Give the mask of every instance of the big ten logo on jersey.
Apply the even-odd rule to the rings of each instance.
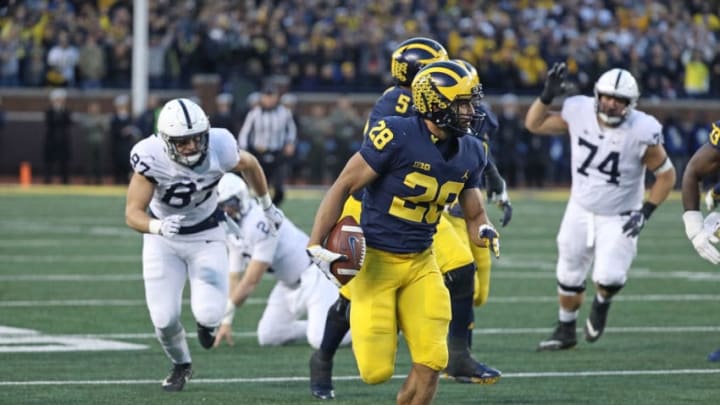
[[[718,121],[711,124],[712,125],[712,129],[709,135],[709,142],[714,146],[719,147],[720,145],[720,121]]]
[[[413,168],[418,169],[425,171],[430,171],[431,169],[431,165],[428,163],[417,161],[416,160],[413,164]]]

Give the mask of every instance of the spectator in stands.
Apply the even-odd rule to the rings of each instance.
[[[68,164],[70,159],[71,141],[71,135],[70,131],[73,123],[71,113],[66,106],[67,92],[63,89],[55,89],[50,92],[50,108],[46,110],[45,115],[44,173],[44,180],[45,184],[51,183],[52,179],[55,174],[59,174],[63,184],[69,184],[69,169]]]
[[[113,175],[115,184],[128,184],[131,171],[131,167],[128,157],[133,146],[140,138],[141,134],[135,125],[130,112],[129,96],[123,94],[116,97],[114,101],[115,111],[110,122],[110,133],[112,153]]]
[[[86,184],[102,184],[103,154],[102,152],[108,128],[108,121],[101,112],[100,102],[92,101],[88,104],[87,114],[79,119],[79,123],[85,138],[86,157],[83,162],[86,166],[85,169],[85,178]]]
[[[703,56],[700,50],[695,49],[691,51],[689,59],[685,66],[684,88],[687,95],[693,97],[702,97],[708,94],[710,87],[710,72],[708,66],[703,59]]]
[[[51,48],[47,56],[48,72],[46,77],[48,84],[56,86],[75,86],[75,69],[79,60],[79,53],[76,47],[70,43],[70,36],[68,31],[62,30],[58,34],[57,44]]]
[[[273,187],[273,203],[278,206],[282,203],[284,196],[284,185],[286,174],[286,163],[294,156],[296,137],[296,127],[291,111],[279,104],[279,96],[277,88],[272,85],[266,85],[261,92],[260,105],[252,109],[246,117],[238,136],[238,143],[240,148],[248,151],[258,159],[269,182]]]
[[[499,172],[506,179],[508,188],[517,187],[519,182],[520,170],[519,166],[521,157],[518,153],[517,148],[520,143],[520,135],[524,128],[521,121],[518,110],[518,100],[516,95],[508,93],[501,98],[501,110],[498,116],[498,130],[490,143],[493,148],[493,153]]]
[[[20,85],[20,58],[24,51],[21,47],[19,39],[19,26],[15,25],[9,27],[6,35],[0,35],[0,87],[14,87]]]
[[[84,45],[79,49],[79,58],[78,69],[80,77],[80,86],[85,90],[97,89],[102,87],[102,81],[106,73],[106,57],[104,49],[99,45],[96,37],[92,34],[87,34]]]

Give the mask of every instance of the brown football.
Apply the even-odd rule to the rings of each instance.
[[[345,216],[337,222],[328,235],[325,246],[328,250],[345,255],[349,259],[346,261],[338,261],[332,264],[330,269],[333,274],[343,285],[350,281],[357,273],[362,266],[365,254],[365,239],[362,229],[352,216]]]

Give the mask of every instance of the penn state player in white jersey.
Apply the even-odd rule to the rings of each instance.
[[[235,174],[227,173],[222,178],[218,186],[218,200],[227,217],[223,225],[227,233],[227,242],[230,258],[230,276],[231,292],[227,305],[226,314],[215,338],[215,347],[225,340],[232,346],[231,326],[236,307],[241,306],[253,292],[266,272],[272,275],[277,281],[268,298],[267,305],[257,326],[257,335],[260,346],[274,346],[305,339],[316,349],[320,346],[325,326],[325,319],[328,309],[338,299],[338,289],[310,260],[304,248],[309,237],[286,218],[276,233],[271,232],[271,225],[249,193],[245,182]],[[351,335],[347,333],[342,343],[348,345]]]
[[[260,196],[267,218],[277,229],[282,221],[283,215],[272,203],[268,193],[266,178],[257,160],[246,151],[239,151],[233,135],[225,129],[211,128],[206,114],[198,105],[188,99],[178,98],[165,103],[158,116],[157,133],[137,143],[130,152],[130,160],[134,171],[128,188],[125,213],[127,225],[143,234],[143,273],[146,301],[157,336],[165,352],[174,365],[161,386],[167,391],[180,391],[191,376],[191,356],[185,337],[185,330],[180,321],[183,288],[188,278],[191,290],[191,308],[198,327],[197,332],[200,344],[205,348],[212,348],[215,330],[222,320],[228,293],[227,274],[228,261],[224,233],[217,223],[225,218],[217,208],[216,187],[222,175],[229,171],[240,171]]]
[[[550,112],[549,108],[553,98],[564,92],[565,63],[556,63],[549,71],[542,94],[530,106],[525,119],[526,128],[533,133],[548,135],[570,133],[572,184],[570,196],[557,238],[558,258],[556,271],[560,306],[558,325],[551,337],[539,343],[538,350],[560,350],[576,346],[576,321],[584,294],[586,277],[592,266],[592,277],[596,290],[590,314],[585,324],[585,340],[594,343],[601,335],[605,327],[611,298],[625,285],[629,269],[637,251],[637,237],[652,213],[667,197],[675,182],[675,170],[663,146],[661,124],[652,116],[634,109],[640,93],[635,80],[627,70],[617,68],[604,73],[595,84],[594,98],[580,95],[567,98],[563,103],[561,112]],[[648,199],[643,203],[646,169],[653,170],[656,179],[649,191]]]

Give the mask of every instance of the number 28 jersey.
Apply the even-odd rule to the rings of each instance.
[[[395,253],[408,253],[424,251],[431,245],[436,226],[445,205],[454,202],[464,189],[479,187],[481,173],[487,161],[481,141],[470,136],[448,140],[444,142],[457,142],[457,150],[446,161],[420,116],[415,115],[408,117],[386,117],[377,122],[366,131],[364,142],[359,153],[379,177],[367,186],[363,197],[361,223],[368,246]]]
[[[561,115],[568,125],[570,134],[572,185],[570,198],[584,208],[598,215],[615,215],[623,212],[640,208],[643,200],[646,167],[642,161],[648,146],[662,144],[662,126],[653,116],[634,109],[617,128],[601,127],[597,120],[595,102],[594,98],[585,96],[574,96],[566,99],[563,104]]]
[[[130,159],[133,170],[155,184],[155,191],[149,206],[152,214],[160,218],[178,214],[185,215],[181,223],[183,227],[195,225],[210,216],[217,209],[217,196],[215,189],[222,175],[236,166],[239,160],[237,144],[232,134],[224,128],[210,128],[207,153],[202,162],[192,168],[175,162],[168,155],[165,142],[156,134],[138,142],[131,151]]]

